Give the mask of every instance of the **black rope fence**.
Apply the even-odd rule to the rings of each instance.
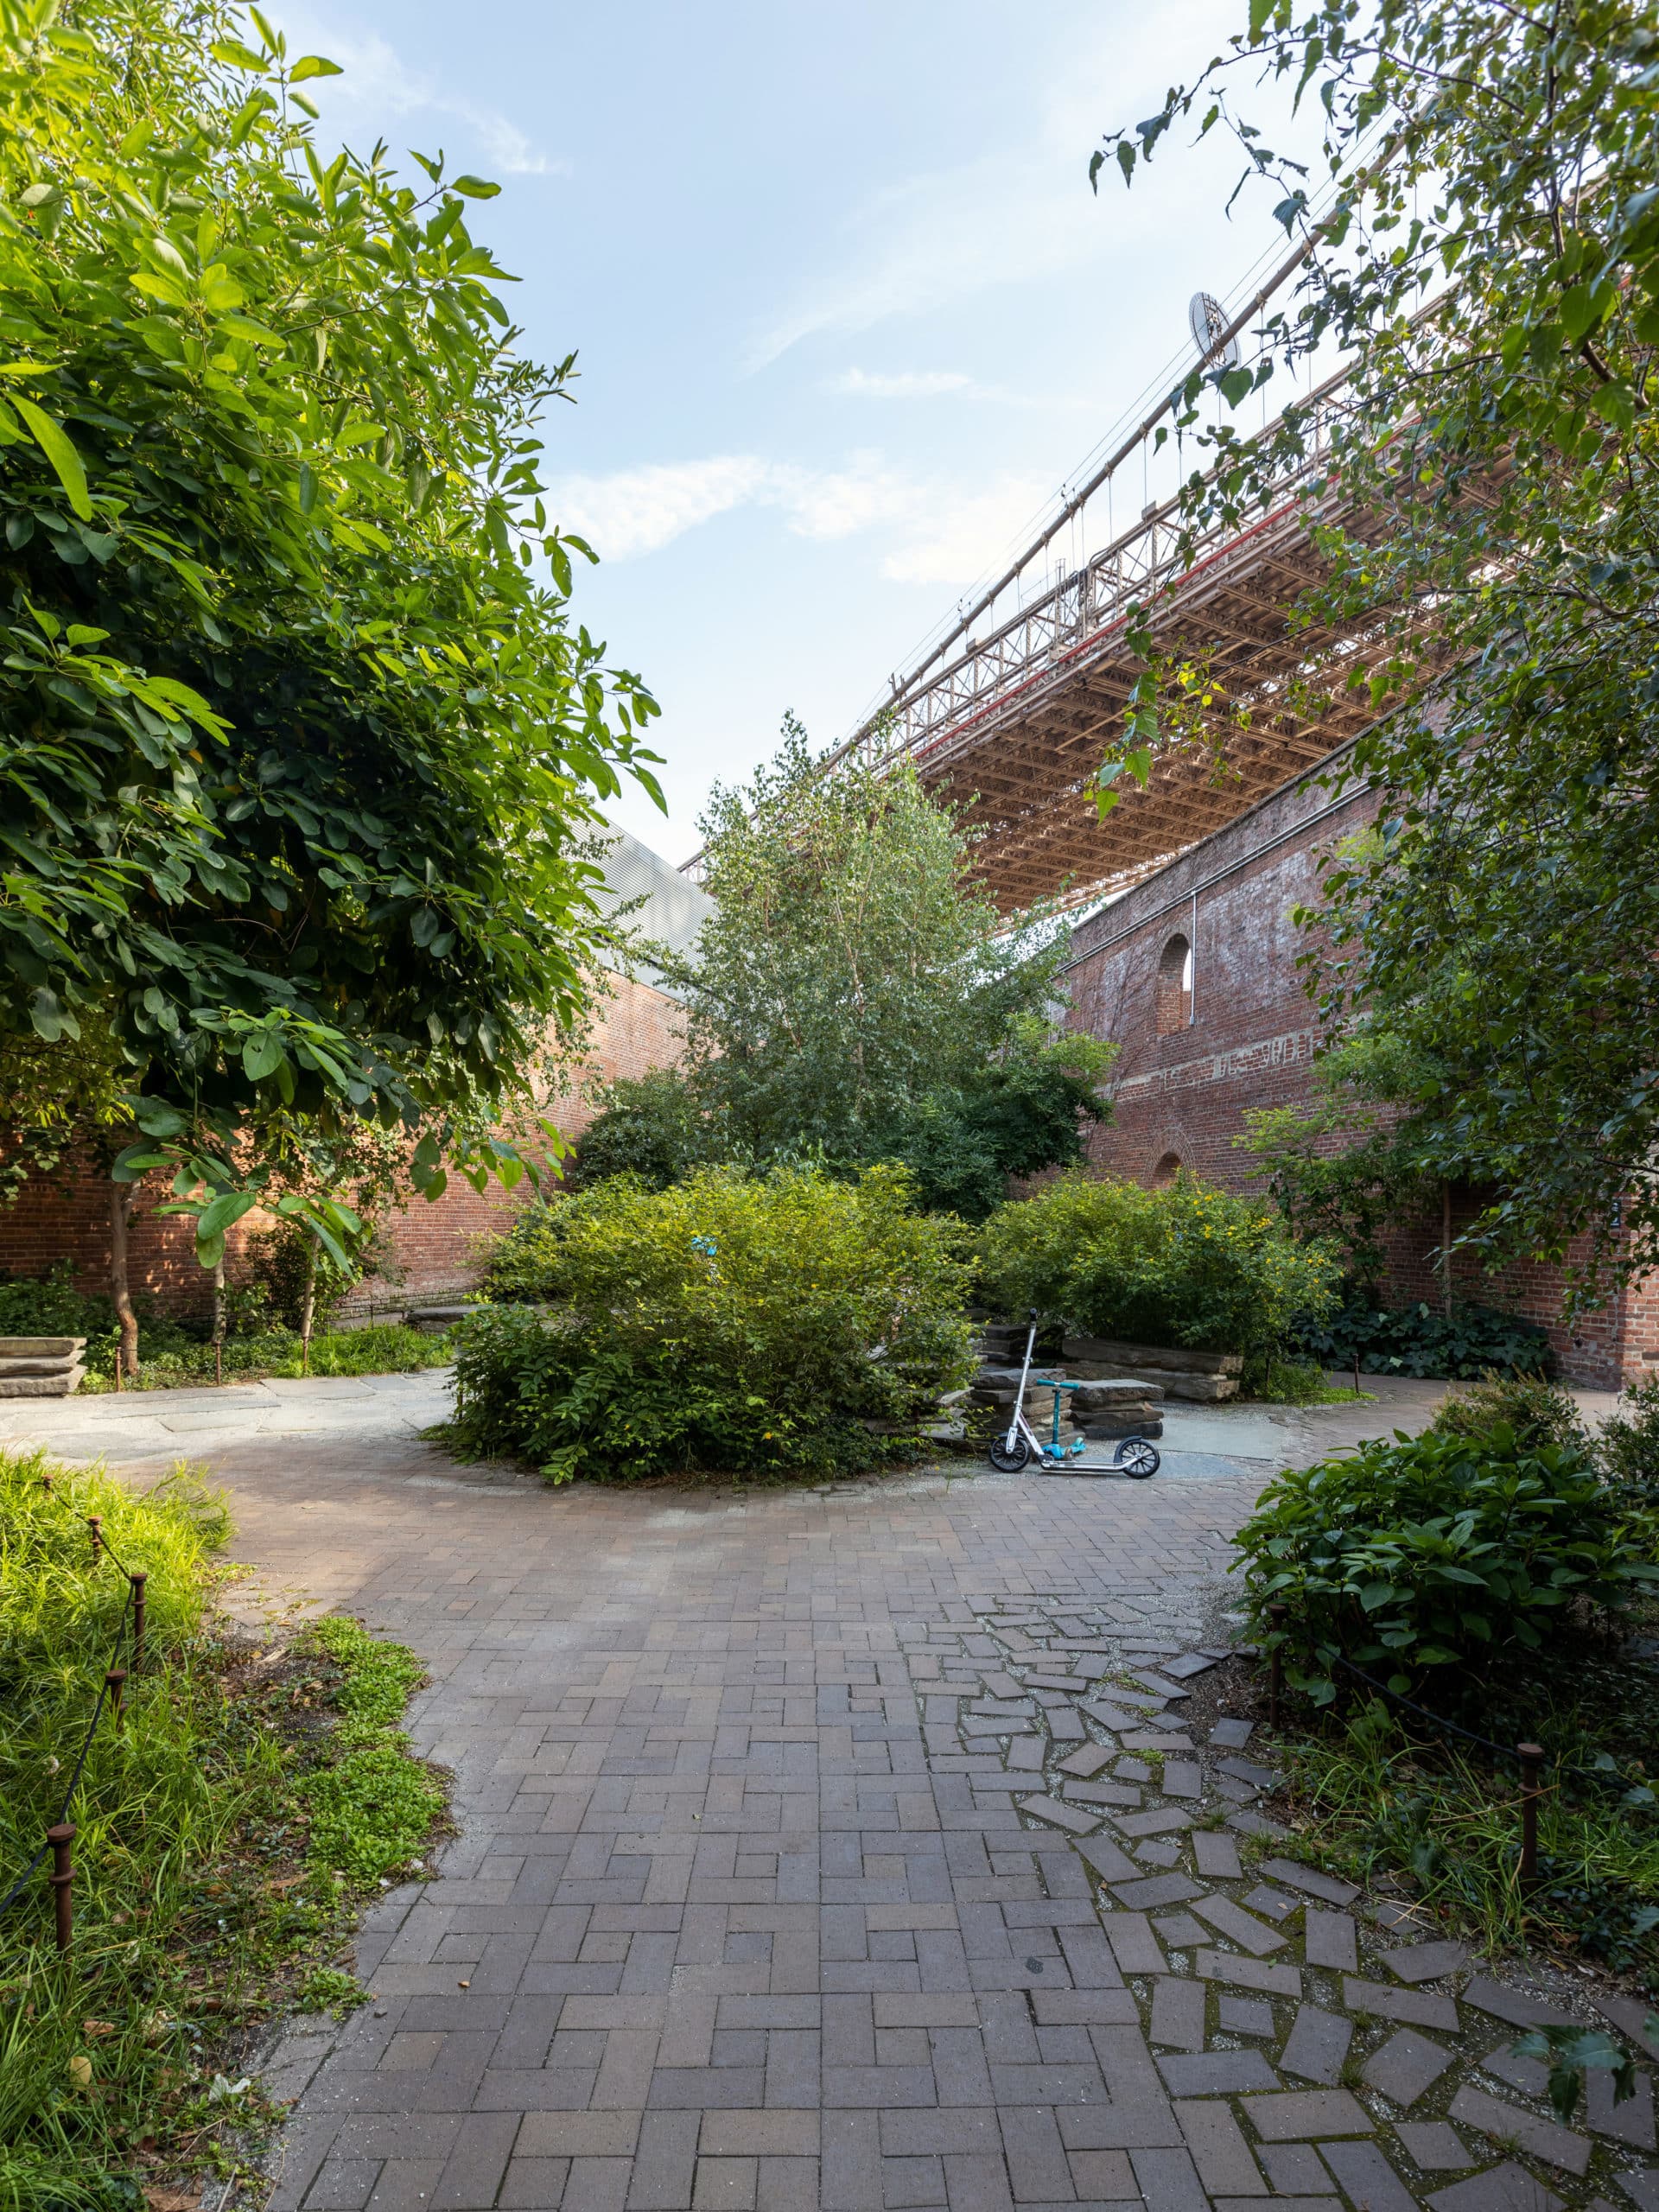
[[[94,1568],[105,1555],[128,1586],[107,1663],[55,1819],[47,1827],[41,1843],[0,1899],[0,1916],[9,1911],[24,1897],[39,1867],[50,1853],[54,1867],[47,1879],[54,1893],[55,1942],[60,1952],[68,1952],[73,1943],[73,1847],[76,1831],[69,1817],[99,1727],[108,1712],[118,1733],[122,1726],[124,1688],[131,1673],[143,1669],[145,1654],[148,1572],[128,1567],[105,1534],[100,1516],[85,1516]],[[49,1473],[41,1478],[43,1490],[52,1495],[54,1480]],[[121,1664],[124,1646],[130,1665]]]
[[[1536,1883],[1538,1877],[1537,1822],[1539,1801],[1544,1793],[1542,1769],[1546,1753],[1542,1745],[1528,1741],[1510,1747],[1464,1727],[1390,1688],[1339,1653],[1334,1662],[1386,1699],[1421,1718],[1443,1733],[1466,1741],[1500,1759],[1515,1761],[1520,1770],[1522,1832],[1519,1876],[1523,1886]],[[1271,1723],[1276,1726],[1283,1687],[1281,1642],[1275,1642],[1269,1653],[1268,1707]],[[1275,1633],[1281,1640],[1287,1608],[1282,1604],[1272,1604],[1267,1609]]]

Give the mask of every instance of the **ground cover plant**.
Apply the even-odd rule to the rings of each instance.
[[[1330,1367],[1419,1378],[1473,1380],[1494,1372],[1518,1376],[1548,1374],[1554,1366],[1554,1355],[1542,1325],[1497,1309],[1457,1299],[1450,1310],[1422,1300],[1401,1307],[1386,1307],[1373,1293],[1357,1287],[1334,1310],[1296,1317],[1290,1335],[1295,1348]]]
[[[1331,1862],[1368,1878],[1385,1873],[1494,1946],[1539,1942],[1577,1948],[1618,1970],[1659,1971],[1659,1823],[1652,1718],[1659,1647],[1630,1633],[1659,1619],[1659,1522],[1649,1489],[1620,1479],[1568,1398],[1542,1381],[1497,1377],[1449,1401],[1425,1435],[1374,1442],[1274,1481],[1237,1540],[1247,1605],[1262,1646],[1280,1658],[1288,1694],[1285,1723],[1294,1791]],[[1517,1872],[1519,1765],[1514,1747],[1535,1741],[1545,1750],[1538,1884],[1523,1889]]]
[[[466,1452],[525,1458],[552,1478],[628,1478],[696,1471],[772,1478],[860,1471],[914,1450],[918,1423],[971,1370],[964,1306],[969,1275],[954,1224],[915,1211],[903,1173],[878,1165],[849,1181],[804,1166],[752,1177],[732,1169],[705,1169],[660,1192],[622,1176],[547,1206],[529,1208],[504,1240],[488,1287],[514,1298],[462,1323],[457,1333],[455,1440]]]
[[[1184,1172],[1167,1185],[1148,1191],[1131,1182],[1069,1173],[1029,1198],[1007,1203],[990,1217],[977,1240],[982,1294],[997,1310],[1017,1313],[1034,1306],[1041,1316],[1079,1334],[1224,1352],[1270,1353],[1280,1349],[1299,1314],[1317,1313],[1332,1300],[1337,1268],[1332,1253],[1321,1243],[1299,1244],[1273,1209],[1213,1187]]]
[[[448,1338],[391,1323],[315,1332],[307,1345],[301,1330],[274,1319],[257,1283],[227,1299],[228,1325],[217,1352],[207,1319],[172,1315],[143,1296],[135,1300],[137,1335],[137,1364],[124,1368],[124,1389],[197,1387],[226,1379],[364,1375],[414,1371],[447,1363],[452,1354]],[[66,1263],[42,1279],[0,1280],[0,1336],[60,1335],[86,1337],[84,1392],[112,1389],[120,1331],[109,1298],[76,1290]]]
[[[412,1655],[338,1618],[266,1650],[220,1633],[209,1608],[228,1523],[221,1503],[185,1473],[139,1497],[104,1473],[54,1466],[40,1455],[0,1455],[0,1896],[13,1886],[57,1815],[105,1669],[117,1652],[130,1671],[120,1732],[101,1722],[67,1811],[75,1827],[74,1946],[66,1960],[54,1951],[45,1868],[35,1868],[0,1920],[0,2202],[14,2212],[141,2205],[138,2184],[233,2169],[274,2115],[237,2083],[252,2031],[288,2002],[340,2005],[355,1994],[340,1957],[363,1897],[419,1860],[445,1801],[439,1780],[409,1755],[397,1723],[421,1669]],[[116,1560],[148,1573],[145,1654],[140,1667],[120,1638],[128,1586]],[[95,1557],[86,1518],[99,1515],[108,1548]]]

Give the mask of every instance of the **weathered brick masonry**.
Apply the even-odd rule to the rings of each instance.
[[[1315,901],[1319,854],[1366,826],[1377,809],[1373,796],[1306,780],[1287,786],[1147,879],[1081,926],[1067,975],[1073,1024],[1122,1046],[1110,1080],[1115,1118],[1094,1132],[1090,1156],[1096,1169],[1154,1185],[1183,1166],[1231,1190],[1255,1187],[1251,1160],[1236,1146],[1248,1111],[1306,1100],[1319,1027],[1298,963],[1310,942],[1291,918],[1294,907]],[[1659,1286],[1652,1277],[1567,1329],[1560,1319],[1565,1273],[1558,1268],[1524,1264],[1490,1276],[1467,1258],[1453,1268],[1452,1295],[1503,1306],[1545,1324],[1568,1378],[1604,1387],[1644,1373],[1659,1362]],[[1442,1297],[1444,1286],[1434,1256],[1442,1238],[1438,1208],[1428,1219],[1404,1225],[1393,1241],[1388,1290],[1400,1300]],[[1473,1212],[1472,1198],[1454,1198],[1454,1222]]]
[[[445,1302],[464,1294],[479,1278],[481,1249],[526,1200],[528,1185],[510,1195],[493,1182],[481,1195],[460,1176],[452,1176],[442,1197],[429,1203],[411,1192],[407,1207],[388,1217],[385,1236],[394,1258],[390,1281],[367,1281],[346,1311],[405,1302]],[[0,1276],[37,1276],[67,1258],[80,1287],[97,1292],[107,1286],[110,1249],[108,1183],[89,1173],[34,1182],[10,1206],[0,1206]],[[672,994],[626,974],[608,973],[579,1081],[549,1102],[545,1114],[568,1139],[578,1136],[593,1116],[592,1093],[599,1084],[675,1063],[685,1049],[683,1009]],[[211,1303],[211,1285],[195,1261],[188,1223],[154,1211],[168,1192],[166,1179],[156,1177],[141,1188],[129,1233],[131,1287],[179,1313],[204,1312]],[[630,902],[630,920],[650,939],[685,951],[709,904],[707,897],[636,841],[620,836],[607,861],[609,903]],[[270,1224],[256,1211],[227,1239],[227,1269],[234,1278],[250,1238]]]

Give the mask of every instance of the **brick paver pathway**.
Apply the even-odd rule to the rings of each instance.
[[[461,1832],[429,1881],[391,1893],[365,1926],[358,1965],[375,1999],[342,2026],[302,2021],[274,2054],[266,2084],[295,2102],[270,2211],[871,2212],[1142,2206],[1148,2212],[1233,2212],[1283,2196],[1301,2212],[1554,2212],[1617,2196],[1659,2212],[1650,2092],[1615,2110],[1603,2093],[1583,2133],[1549,2122],[1540,2071],[1507,2056],[1519,2019],[1540,2009],[1298,1865],[1262,1814],[1247,1723],[1183,1732],[1183,1690],[1225,1646],[1220,1573],[1257,1481],[1121,1483],[1039,1478],[918,1480],[817,1495],[497,1491],[257,1454],[230,1468],[245,1550],[271,1587],[310,1580],[423,1654],[433,1675],[410,1719],[419,1748],[454,1768]]]

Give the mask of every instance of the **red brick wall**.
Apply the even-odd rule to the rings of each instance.
[[[482,1194],[453,1174],[442,1197],[429,1203],[411,1192],[406,1209],[389,1214],[385,1232],[402,1281],[366,1281],[347,1312],[404,1303],[446,1302],[467,1292],[480,1276],[482,1247],[499,1233],[530,1194],[527,1184],[511,1195],[493,1181]],[[65,1184],[43,1179],[29,1184],[11,1206],[0,1206],[0,1275],[35,1276],[67,1257],[79,1287],[90,1292],[107,1288],[110,1246],[108,1185],[88,1173]],[[685,1049],[681,1008],[662,992],[626,977],[609,976],[581,1085],[548,1100],[546,1114],[567,1136],[575,1137],[592,1116],[589,1093],[595,1084],[675,1063]],[[195,1262],[189,1222],[153,1210],[168,1196],[167,1179],[155,1176],[140,1186],[128,1236],[131,1287],[181,1313],[205,1313],[211,1305],[211,1281]],[[270,1224],[256,1211],[227,1239],[227,1268],[234,1276],[249,1237]]]
[[[1343,798],[1313,782],[1287,786],[1159,872],[1080,927],[1067,975],[1073,1025],[1122,1046],[1109,1082],[1116,1114],[1090,1137],[1090,1166],[1149,1185],[1166,1179],[1176,1161],[1230,1190],[1259,1189],[1249,1157],[1236,1147],[1247,1111],[1305,1101],[1319,1031],[1299,962],[1310,940],[1290,919],[1294,906],[1315,901],[1319,854],[1365,826],[1377,803],[1363,791]],[[1485,1274],[1471,1255],[1454,1268],[1452,1295],[1516,1312],[1546,1325],[1566,1376],[1584,1383],[1609,1387],[1659,1365],[1659,1279],[1649,1278],[1599,1311],[1562,1322],[1565,1270],[1532,1263]],[[1441,1240],[1439,1210],[1429,1219],[1403,1224],[1392,1240],[1387,1291],[1400,1300],[1444,1295],[1433,1255]],[[1173,981],[1178,939],[1193,946],[1192,990],[1187,1003]],[[1473,1200],[1464,1197],[1453,1211],[1458,1221],[1473,1213]]]

